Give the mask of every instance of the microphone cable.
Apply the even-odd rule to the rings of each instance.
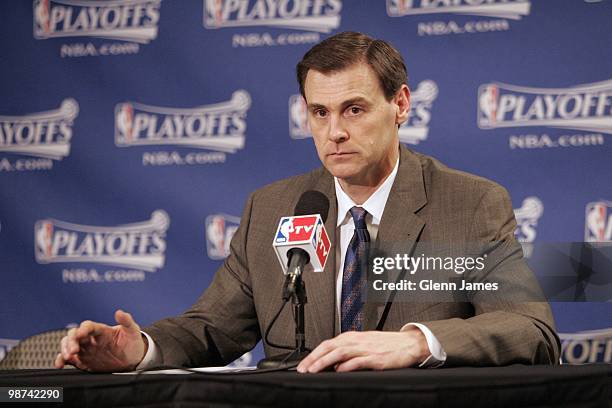
[[[269,335],[273,326],[284,309],[288,302],[288,299],[285,299],[282,304],[278,311],[275,315],[270,323],[267,328],[264,335],[264,342],[270,346],[286,350],[294,350],[295,347],[284,346],[275,343],[269,340]]]

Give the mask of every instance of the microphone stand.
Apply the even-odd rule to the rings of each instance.
[[[305,329],[304,307],[307,302],[307,298],[305,285],[302,279],[302,270],[301,266],[297,266],[293,272],[287,275],[283,289],[283,300],[287,301],[291,298],[294,310],[295,330],[295,349],[291,352],[278,355],[263,359],[257,365],[257,369],[274,369],[293,368],[304,358],[310,353],[306,348]]]

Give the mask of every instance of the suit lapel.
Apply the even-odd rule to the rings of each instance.
[[[380,225],[375,245],[372,251],[373,256],[393,257],[398,253],[411,255],[420,234],[425,225],[424,221],[415,213],[427,203],[426,191],[424,183],[422,168],[418,157],[400,144],[400,162],[398,172],[388,198]],[[393,292],[386,291],[385,302],[367,301],[365,307],[365,330],[372,330],[376,328],[382,316],[386,304],[393,301]],[[403,278],[404,273],[401,271],[387,276],[386,281],[396,281]],[[373,277],[369,276],[370,283]]]
[[[421,218],[415,213],[427,203],[426,191],[421,164],[417,156],[400,144],[400,165],[382,217],[375,246],[373,253],[382,256],[394,256],[398,253],[411,253],[425,224]],[[330,207],[325,226],[332,242],[332,249],[323,273],[314,273],[310,268],[304,275],[308,299],[305,318],[308,326],[313,328],[313,332],[307,331],[307,340],[310,345],[315,345],[335,335],[336,295],[336,268],[337,264],[335,248],[339,239],[336,235],[337,203],[333,178],[326,170],[322,169],[319,180],[311,189],[320,191],[329,199]],[[386,303],[392,301],[392,293],[387,293],[386,302],[367,302],[365,306],[365,330],[373,330],[379,322]],[[397,274],[393,279],[401,279],[401,274]]]
[[[331,249],[323,273],[314,273],[310,265],[303,278],[306,284],[307,298],[308,302],[305,311],[305,318],[308,325],[314,329],[313,338],[309,338],[309,334],[307,330],[307,340],[309,344],[317,345],[322,341],[334,337],[335,315],[335,290],[336,266],[335,246],[337,242],[336,234],[337,206],[333,177],[326,170],[322,170],[320,178],[312,189],[322,192],[329,200],[330,205],[325,227],[331,242]]]

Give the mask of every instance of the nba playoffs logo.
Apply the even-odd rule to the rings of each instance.
[[[35,0],[33,4],[34,16],[34,38],[43,39],[62,37],[94,37],[136,42],[144,45],[157,37],[160,12],[161,0],[122,0],[100,1],[76,0]]]
[[[162,210],[157,210],[152,215],[151,219],[147,221],[110,227],[74,224],[52,219],[39,220],[35,225],[35,257],[38,264],[59,263],[95,263],[128,267],[136,267],[152,272],[164,266],[166,244],[165,239],[166,231],[170,223],[167,213]]]
[[[482,129],[531,126],[546,126],[556,128],[572,129],[612,134],[612,79],[596,83],[580,85],[568,88],[534,88],[495,83],[480,85],[478,93],[478,126]]]
[[[422,141],[426,140],[429,132],[429,123],[431,119],[431,110],[433,102],[438,97],[438,86],[433,80],[425,80],[420,82],[415,90],[411,94],[410,103],[410,110],[408,120],[401,125],[398,132],[399,136],[401,142],[415,145]]]
[[[438,97],[438,87],[435,81],[429,80],[424,80],[419,83],[417,87],[411,94],[411,104],[408,118],[400,127],[398,133],[401,142],[408,144],[416,144],[427,139],[429,130],[429,123],[431,119],[431,112],[433,101]],[[298,94],[289,96],[289,133],[292,139],[301,139],[311,137],[311,132],[308,124],[307,115],[307,107],[303,97]]]
[[[538,222],[544,211],[544,207],[541,200],[538,197],[532,196],[524,199],[520,208],[514,210],[517,226],[516,232],[515,234],[520,242],[533,243],[536,237],[536,229]]]
[[[587,204],[585,218],[585,242],[612,242],[612,202],[608,201],[599,201],[597,202],[592,202]]]
[[[341,0],[295,0],[291,1],[249,0],[204,0],[204,16],[203,23],[205,28],[212,29],[228,27],[265,26],[328,33],[339,27],[342,4]]]
[[[223,214],[215,214],[207,217],[205,222],[207,254],[210,259],[217,260],[221,260],[227,257],[230,252],[230,243],[232,238],[239,226],[240,220],[241,218]]]
[[[524,199],[520,208],[514,210],[514,212],[517,224],[515,232],[515,235],[517,239],[521,244],[525,258],[531,258],[534,251],[534,243],[537,233],[537,228],[538,222],[544,212],[544,207],[542,202],[538,197],[532,196]]]
[[[7,152],[56,160],[60,160],[69,155],[73,122],[79,111],[79,104],[73,99],[65,99],[58,109],[18,116],[0,116],[0,152]]]
[[[115,144],[119,147],[159,145],[169,145],[211,150],[229,153],[234,153],[239,149],[245,148],[246,116],[251,104],[250,94],[244,90],[238,90],[233,93],[229,101],[186,109],[151,106],[133,102],[127,102],[116,105],[115,110]]]
[[[410,15],[417,15],[447,13],[482,16],[505,18],[517,20],[529,14],[530,10],[530,1],[526,0],[387,0],[386,6],[387,14],[391,17],[398,17]]]
[[[572,333],[559,333],[559,337],[562,343],[562,358],[563,362],[571,364],[608,363],[612,363],[612,329],[608,328],[605,329],[591,330]]]

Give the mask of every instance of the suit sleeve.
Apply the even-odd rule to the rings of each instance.
[[[245,207],[239,227],[230,244],[230,255],[216,273],[212,283],[189,310],[179,316],[158,321],[143,330],[153,338],[161,354],[162,365],[195,367],[227,364],[253,348],[261,337],[253,302],[252,289],[248,268],[246,245],[253,202],[252,194]]]
[[[445,366],[485,366],[515,364],[559,364],[560,343],[554,327],[554,320],[549,305],[545,300],[535,277],[524,260],[521,247],[514,237],[516,224],[509,195],[501,186],[495,185],[483,194],[475,212],[472,237],[486,248],[487,260],[485,269],[477,279],[500,283],[500,293],[473,293],[470,299],[476,316],[465,319],[456,318],[435,321],[423,322],[433,333],[440,342],[447,355]]]

